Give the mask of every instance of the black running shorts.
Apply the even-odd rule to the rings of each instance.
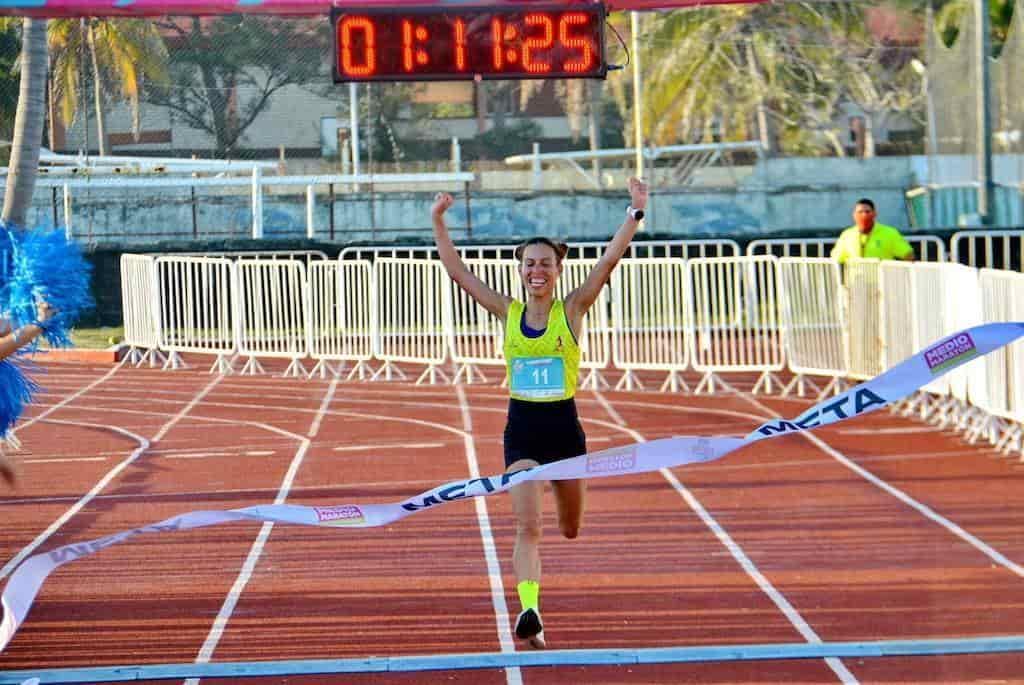
[[[510,399],[507,423],[504,432],[504,451],[506,467],[521,459],[531,459],[541,464],[549,463],[581,455],[586,453],[586,438],[578,418],[574,398],[550,402],[534,402]]]

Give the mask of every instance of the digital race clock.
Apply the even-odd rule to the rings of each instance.
[[[576,4],[563,3],[556,5],[520,6],[514,9],[499,7],[333,7],[331,17],[333,32],[335,82],[364,81],[558,78],[604,78],[607,70],[604,55],[604,7],[598,3]]]

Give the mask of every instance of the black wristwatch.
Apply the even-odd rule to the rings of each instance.
[[[628,206],[626,211],[628,216],[634,220],[639,222],[643,219],[645,215],[644,210],[640,209],[636,209],[631,206]]]

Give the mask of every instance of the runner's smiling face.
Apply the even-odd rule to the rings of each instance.
[[[562,270],[561,263],[555,250],[551,246],[544,243],[534,243],[526,246],[523,251],[520,267],[520,274],[527,292],[531,297],[545,297],[553,292],[558,278]]]

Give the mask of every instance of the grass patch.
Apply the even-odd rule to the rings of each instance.
[[[123,338],[123,326],[115,327],[81,328],[73,328],[70,335],[75,347],[83,349],[105,349],[121,342]],[[40,347],[48,347],[44,341]]]

